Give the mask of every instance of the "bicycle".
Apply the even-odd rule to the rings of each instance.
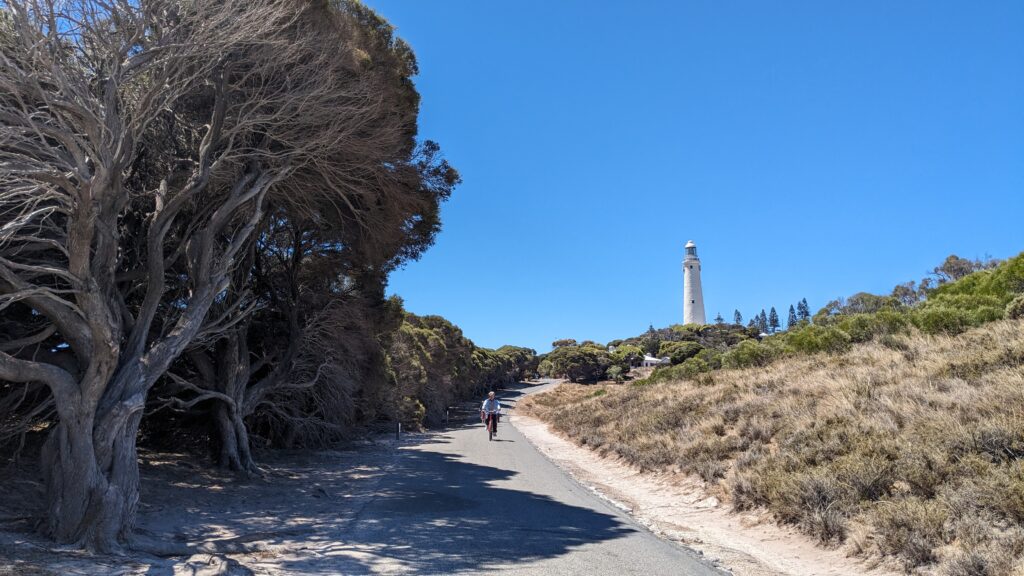
[[[485,424],[488,432],[489,440],[490,442],[496,433],[497,424],[500,413],[500,411],[492,412],[485,412],[481,411],[481,417]]]

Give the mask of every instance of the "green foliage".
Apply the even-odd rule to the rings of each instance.
[[[669,357],[673,365],[681,363],[699,353],[703,348],[700,344],[690,341],[681,341],[679,342],[662,342],[657,354],[658,357]]]
[[[877,325],[878,333],[883,334],[896,334],[907,333],[911,324],[909,316],[904,312],[899,312],[892,310],[882,310],[873,315]]]
[[[898,310],[902,306],[897,298],[890,296],[882,296],[861,292],[846,298],[840,298],[829,302],[813,316],[813,323],[821,325],[830,324],[836,321],[838,317],[857,314],[872,314],[884,310]]]
[[[564,346],[555,349],[545,357],[541,364],[546,375],[568,378],[572,382],[581,381],[585,382],[596,381],[604,375],[613,362],[611,356],[607,351],[595,347],[575,346]]]
[[[608,378],[613,380],[618,383],[624,382],[624,376],[625,372],[623,368],[619,365],[613,365],[607,369],[606,374]]]
[[[959,295],[990,296],[1005,306],[1017,295],[1024,292],[1024,252],[1006,261],[994,268],[978,271],[963,277],[957,281],[945,284],[935,289],[929,296],[929,301],[946,296]]]
[[[688,342],[682,343],[671,352],[669,356],[671,364],[675,365],[683,363],[697,355],[697,354],[704,349],[698,344],[693,342]]]
[[[667,382],[693,378],[712,369],[707,362],[699,358],[694,357],[688,359],[680,364],[672,366],[657,367],[643,383],[650,384],[661,382]]]
[[[649,330],[644,336],[623,341],[647,345],[650,354],[654,340],[660,341],[656,355],[671,358],[673,366],[658,368],[648,380],[666,380],[672,376],[688,377],[696,363],[691,363],[688,370],[679,368],[691,359],[698,359],[711,369],[763,366],[785,355],[823,353],[836,354],[848,350],[852,344],[883,338],[883,344],[889,347],[903,346],[899,336],[909,334],[914,327],[927,334],[958,334],[970,328],[1004,318],[1024,318],[1024,253],[997,265],[992,261],[967,261],[974,273],[967,273],[961,258],[944,264],[948,278],[936,288],[931,280],[922,281],[921,288],[909,282],[889,295],[876,295],[863,292],[829,302],[810,320],[810,311],[805,298],[790,310],[788,331],[758,341],[759,333],[771,328],[773,315],[763,312],[755,314],[750,327],[744,328],[733,325],[674,325],[667,329]],[[742,319],[737,310],[734,319]]]
[[[913,324],[924,333],[931,334],[939,334],[956,335],[968,329],[972,324],[973,318],[969,312],[959,309],[942,306],[930,306],[915,311],[911,317]]]
[[[639,346],[627,344],[620,344],[611,355],[612,361],[617,365],[621,366],[627,372],[631,367],[640,365],[644,356],[644,352]]]
[[[704,362],[712,369],[718,369],[722,367],[722,352],[715,349],[705,348],[698,352],[693,358],[698,359]]]
[[[805,297],[797,305],[797,317],[799,321],[810,321],[811,317],[810,309]]]
[[[852,341],[851,336],[843,330],[834,326],[827,326],[809,325],[786,334],[786,344],[793,350],[800,353],[810,354],[820,352],[839,353],[848,349]]]
[[[847,334],[852,342],[857,343],[869,341],[882,334],[899,332],[906,328],[908,322],[903,314],[888,310],[884,310],[874,314],[858,314],[842,317],[833,325]]]
[[[641,347],[646,354],[657,355],[661,344],[661,339],[653,332],[644,337],[644,338],[641,342]]]
[[[1009,319],[1020,319],[1024,318],[1024,294],[1021,294],[1013,299],[1010,303],[1007,304],[1005,311],[1005,317]]]
[[[417,399],[406,396],[402,398],[400,405],[399,420],[404,428],[411,430],[422,430],[426,411],[425,406]]]
[[[428,425],[440,421],[446,407],[455,401],[481,394],[491,389],[520,380],[527,374],[537,370],[537,357],[532,349],[513,346],[504,346],[496,350],[478,347],[463,335],[461,329],[440,316],[422,316],[406,313],[403,322],[392,338],[387,351],[387,359],[397,392],[401,395],[401,413],[404,414],[404,398],[410,398],[422,404],[425,414],[423,419]]]
[[[681,375],[687,378],[691,378],[702,373],[709,372],[711,369],[707,362],[699,358],[694,357],[688,359],[678,366]]]
[[[754,366],[764,366],[774,359],[776,355],[774,350],[762,343],[755,340],[746,340],[741,342],[736,346],[723,354],[721,358],[722,366],[728,368],[740,368]]]
[[[574,339],[569,338],[556,340],[552,343],[552,348],[558,348],[566,346],[573,346],[577,345],[577,341]]]

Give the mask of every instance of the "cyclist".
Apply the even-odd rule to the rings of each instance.
[[[481,419],[495,435],[497,432],[497,428],[501,407],[500,403],[495,397],[495,392],[491,391],[488,395],[487,399],[483,401],[481,408]]]

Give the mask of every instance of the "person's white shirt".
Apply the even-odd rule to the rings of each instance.
[[[497,399],[492,399],[488,398],[483,401],[481,408],[482,411],[486,413],[495,413],[500,412],[501,406]]]

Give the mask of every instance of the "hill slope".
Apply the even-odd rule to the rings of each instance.
[[[640,386],[564,386],[523,403],[523,407],[578,443],[620,457],[645,469],[678,470],[697,474],[736,508],[767,507],[780,522],[792,524],[826,544],[842,543],[858,555],[896,557],[908,568],[957,575],[1004,575],[1024,567],[1024,323],[1019,319],[993,322],[958,335],[894,335],[854,346],[844,353],[792,356],[763,367],[714,371],[689,380]]]

